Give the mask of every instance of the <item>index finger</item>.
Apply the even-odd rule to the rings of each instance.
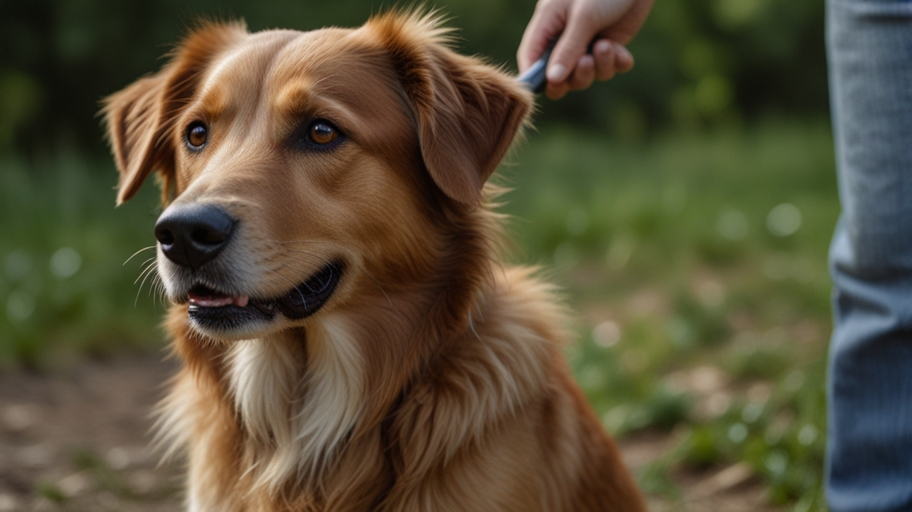
[[[566,12],[561,12],[560,7],[556,2],[541,2],[536,6],[536,10],[525,30],[517,52],[517,62],[520,73],[524,71],[543,54],[552,39],[558,36],[562,31],[566,23]]]

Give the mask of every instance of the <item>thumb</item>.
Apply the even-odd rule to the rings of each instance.
[[[549,82],[558,83],[565,81],[575,67],[580,58],[587,53],[588,45],[595,35],[594,31],[571,20],[556,44],[551,56],[546,75]]]

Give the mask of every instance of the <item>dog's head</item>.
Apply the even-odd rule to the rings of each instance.
[[[482,199],[482,189],[524,122],[532,99],[511,77],[474,59],[461,56],[448,49],[446,34],[431,17],[391,14],[376,17],[357,30],[327,29],[310,32],[270,31],[251,34],[240,24],[209,24],[193,32],[177,49],[163,71],[137,82],[106,100],[106,122],[120,178],[118,204],[130,199],[154,170],[161,178],[165,208],[154,229],[158,244],[158,269],[170,300],[188,306],[191,327],[214,339],[242,339],[300,325],[314,313],[427,273],[447,240],[440,223],[457,212],[471,212]]]

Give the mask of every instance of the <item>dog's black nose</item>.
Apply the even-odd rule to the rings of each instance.
[[[170,207],[159,217],[154,230],[156,238],[161,245],[162,250],[167,257],[176,264],[196,270],[217,256],[227,244],[233,231],[235,220],[219,207],[205,204],[191,204]]]

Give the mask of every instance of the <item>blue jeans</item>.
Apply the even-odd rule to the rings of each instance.
[[[832,512],[912,510],[912,0],[827,0],[827,38],[832,109],[842,214],[830,251],[831,273],[835,284],[834,301],[835,324],[830,349],[827,471],[826,494]]]

